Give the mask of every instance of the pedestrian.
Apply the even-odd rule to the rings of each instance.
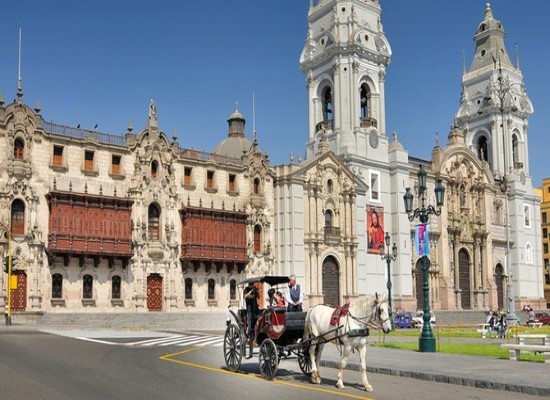
[[[252,342],[254,339],[256,316],[259,308],[257,303],[258,295],[258,289],[255,287],[254,282],[249,282],[248,286],[243,290],[243,293],[246,304],[247,320],[247,335],[248,339]]]
[[[286,299],[288,306],[287,311],[295,311],[302,312],[303,297],[304,298],[302,289],[301,289],[300,285],[296,283],[296,278],[295,274],[290,276],[289,285],[286,295]]]
[[[226,326],[229,326],[231,323],[231,313],[230,311],[231,305],[228,305],[228,307],[226,313]]]
[[[498,334],[499,338],[504,338],[506,337],[507,323],[506,318],[506,314],[502,313],[501,313],[499,317],[498,324]]]
[[[7,327],[9,323],[8,306],[8,305],[6,301],[4,309],[5,311],[5,324]]]

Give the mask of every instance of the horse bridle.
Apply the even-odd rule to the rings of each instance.
[[[379,321],[379,325],[373,322],[369,322],[377,328],[381,328],[386,322],[390,320],[389,316],[383,320],[382,320],[380,315],[381,313],[381,309],[380,307],[382,304],[387,302],[387,300],[380,301],[376,300],[375,313],[375,318]],[[364,321],[367,317],[367,316],[360,318],[354,316],[350,313],[349,312],[349,316],[354,320],[364,325],[369,325],[369,323]]]

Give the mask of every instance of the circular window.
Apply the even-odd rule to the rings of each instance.
[[[345,73],[347,71],[347,67],[345,67],[344,70]]]
[[[479,105],[481,102],[481,100],[479,99],[475,102]]]
[[[482,50],[481,53],[481,57],[485,57],[484,56],[486,52],[486,50]]]
[[[328,193],[332,193],[334,189],[334,185],[332,180],[328,178],[326,186],[327,187],[327,191]]]
[[[368,35],[364,35],[364,40],[367,41],[369,40],[369,36]]]
[[[342,12],[345,12],[346,10],[346,8],[344,7],[342,7]]]

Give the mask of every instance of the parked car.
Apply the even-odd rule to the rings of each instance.
[[[536,313],[535,317],[535,321],[537,321],[543,324],[544,325],[550,325],[550,315],[547,313]]]
[[[418,328],[422,327],[423,323],[423,316],[424,314],[422,310],[418,310],[415,315],[413,319],[414,323],[414,327],[418,327]],[[436,319],[435,315],[433,311],[430,311],[430,322],[432,326],[436,324]]]
[[[411,312],[400,312],[395,315],[394,322],[394,326],[397,328],[410,328],[414,326],[413,316]]]

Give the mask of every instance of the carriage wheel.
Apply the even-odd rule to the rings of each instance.
[[[306,375],[310,375],[312,371],[312,365],[310,356],[309,351],[309,345],[305,346],[301,346],[298,351],[298,360],[299,366],[302,372]]]
[[[224,338],[224,355],[226,366],[229,370],[235,372],[240,368],[241,363],[245,344],[244,341],[244,336],[239,328],[234,324],[232,324],[227,327]]]
[[[270,380],[274,377],[277,371],[278,365],[278,351],[276,346],[274,342],[270,339],[265,339],[261,345],[259,354],[260,372],[262,376]]]

